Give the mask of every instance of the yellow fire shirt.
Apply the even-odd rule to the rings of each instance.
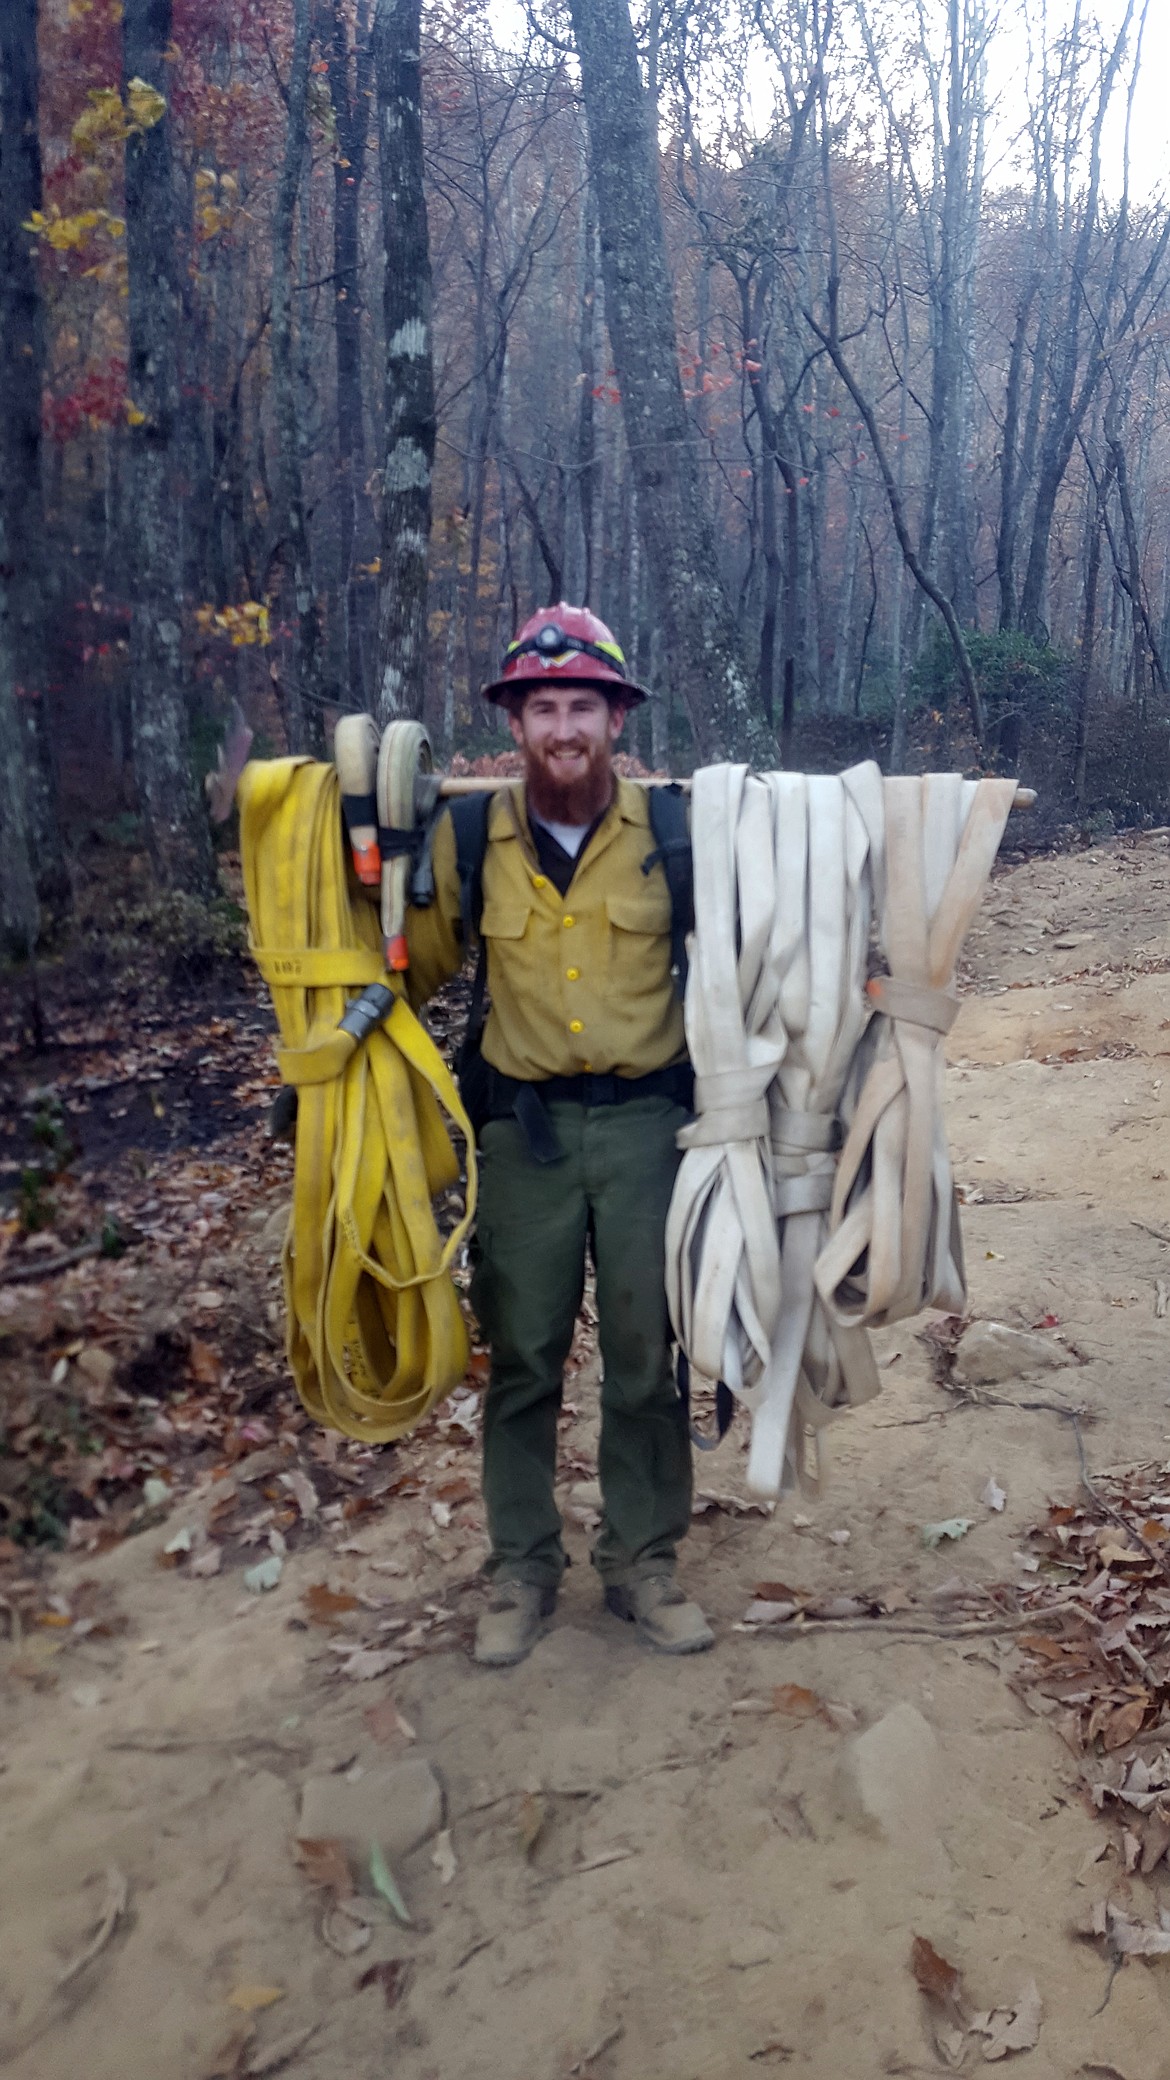
[[[527,1081],[591,1071],[636,1077],[677,1061],[686,1053],[682,1013],[671,971],[669,890],[661,863],[643,875],[642,862],[655,847],[645,788],[619,778],[615,799],[581,854],[565,898],[540,870],[519,783],[497,794],[489,807],[481,929],[487,948],[491,1008],[483,1039],[483,1057],[502,1074]],[[436,897],[433,907],[408,911],[409,991],[418,1006],[462,966],[461,909],[453,827],[447,815],[438,824],[434,842]]]

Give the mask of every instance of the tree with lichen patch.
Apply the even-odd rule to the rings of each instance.
[[[207,821],[196,789],[191,760],[182,620],[181,545],[176,461],[179,389],[178,343],[181,312],[175,276],[176,219],[171,151],[167,55],[171,42],[171,0],[125,0],[123,19],[123,93],[138,100],[142,119],[131,123],[125,145],[125,207],[129,294],[127,375],[129,431],[128,502],[132,516],[130,662],[132,733],[138,794],[155,872],[163,886],[210,898],[216,886]]]
[[[435,419],[431,315],[431,276],[423,169],[420,46],[420,0],[378,0],[374,32],[384,250],[385,436],[379,612],[378,720],[421,715],[424,695],[427,640],[427,562],[431,522]]]

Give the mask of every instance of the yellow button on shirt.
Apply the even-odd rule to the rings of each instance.
[[[669,890],[660,863],[644,876],[641,864],[655,848],[644,787],[619,779],[614,802],[579,857],[571,885],[574,910],[566,914],[533,894],[549,880],[533,871],[536,861],[521,785],[503,790],[491,802],[483,877],[482,935],[487,947],[491,1008],[482,1042],[485,1059],[502,1073],[527,1081],[581,1073],[586,1064],[578,1036],[589,1029],[589,1066],[597,1074],[640,1076],[685,1057],[682,1012],[671,971]],[[407,913],[411,1002],[419,1005],[461,967],[460,898],[452,821],[445,815],[437,827],[434,848],[436,899],[432,907]],[[579,935],[578,959],[566,968],[561,934],[570,927]],[[563,991],[570,980],[574,985],[570,1020]]]

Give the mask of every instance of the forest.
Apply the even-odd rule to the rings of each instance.
[[[1047,10],[1002,0],[530,0],[526,8],[424,0],[6,0],[0,23],[0,933],[16,954],[52,933],[69,907],[79,832],[129,828],[146,845],[158,885],[202,902],[216,885],[201,783],[238,703],[262,752],[324,752],[338,712],[423,716],[440,757],[474,759],[503,745],[477,694],[525,614],[560,597],[590,604],[614,629],[637,676],[657,690],[628,747],[657,771],[728,757],[825,771],[864,754],[899,769],[1019,770],[1056,819],[1093,831],[1170,816],[1170,209],[1130,162],[1149,0]]]

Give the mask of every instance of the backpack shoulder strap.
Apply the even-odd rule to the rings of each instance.
[[[492,796],[485,792],[454,797],[448,805],[455,837],[457,870],[459,879],[461,911],[465,949],[469,950],[473,940],[478,937],[483,905],[483,871],[488,839],[488,819]]]
[[[687,935],[694,929],[694,896],[693,865],[686,797],[676,784],[665,786],[651,786],[648,790],[648,809],[655,847],[642,862],[642,873],[648,876],[655,866],[661,864],[666,877],[671,903],[671,956],[676,985],[680,998],[685,992],[688,967],[686,944]]]

